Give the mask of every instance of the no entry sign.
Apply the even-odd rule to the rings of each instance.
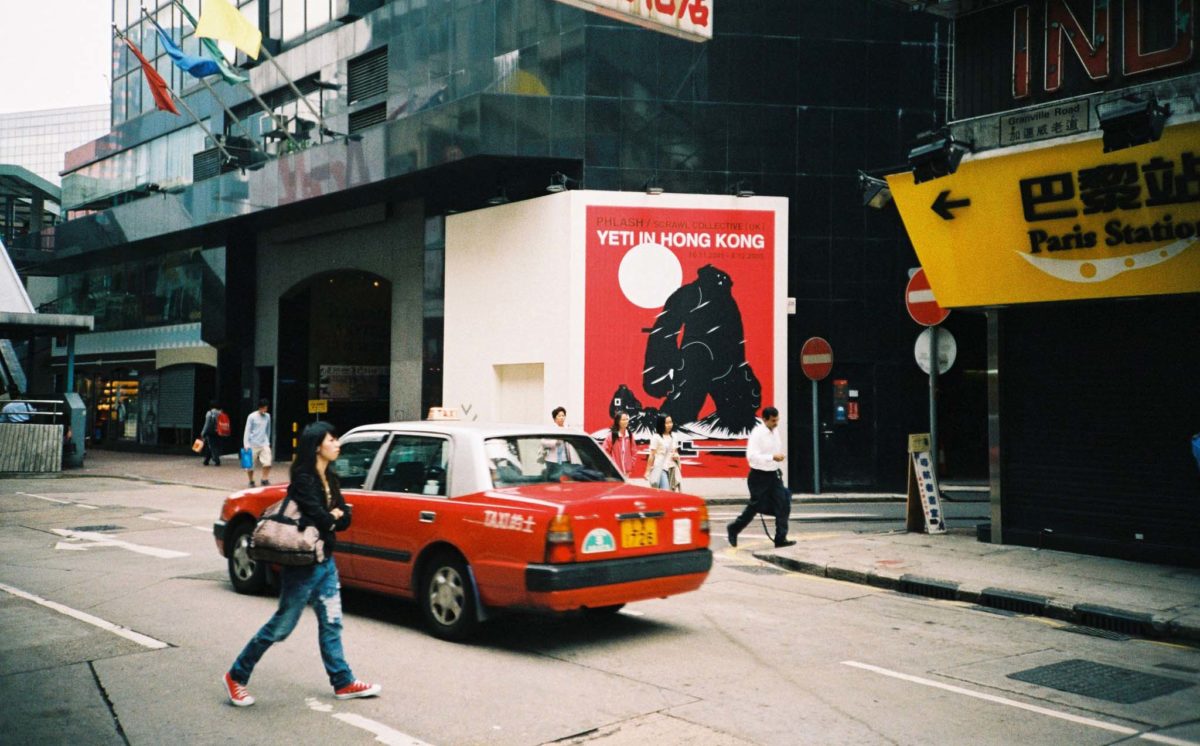
[[[833,362],[833,356],[831,346],[825,339],[818,337],[812,337],[807,340],[802,347],[800,358],[802,370],[807,377],[814,381],[822,380],[831,373]]]
[[[919,324],[926,326],[933,326],[939,324],[946,319],[950,311],[941,307],[936,301],[923,268],[920,268],[910,279],[905,290],[905,302],[910,316]]]

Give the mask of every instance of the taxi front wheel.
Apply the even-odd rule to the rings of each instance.
[[[474,632],[478,624],[474,587],[465,561],[458,554],[443,552],[432,558],[426,567],[420,593],[420,607],[427,626],[433,635],[441,639],[459,641],[467,638]]]
[[[230,549],[228,559],[228,571],[232,586],[240,594],[259,594],[264,592],[269,585],[268,570],[264,563],[256,561],[249,556],[250,539],[255,524],[248,521],[241,521],[233,530],[230,537]]]

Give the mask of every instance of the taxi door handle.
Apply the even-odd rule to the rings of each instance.
[[[426,523],[433,523],[436,515],[435,511],[419,511],[419,522]]]

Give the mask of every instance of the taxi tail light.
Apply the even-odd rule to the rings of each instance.
[[[562,563],[574,561],[575,557],[574,540],[570,516],[563,514],[554,517],[548,526],[546,542],[546,562],[551,563]]]
[[[707,508],[707,505],[702,505],[699,510],[699,530],[703,533],[710,533],[710,527],[709,516]]]

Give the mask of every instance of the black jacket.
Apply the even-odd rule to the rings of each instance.
[[[325,544],[325,553],[327,557],[332,556],[336,543],[335,531],[345,530],[351,524],[351,515],[338,486],[335,475],[329,478],[331,500],[327,507],[324,490],[318,477],[311,474],[301,473],[288,486],[288,496],[294,500],[303,517],[308,522],[304,525],[313,525],[317,527]],[[330,512],[335,508],[341,508],[343,512],[342,518],[335,520]]]

